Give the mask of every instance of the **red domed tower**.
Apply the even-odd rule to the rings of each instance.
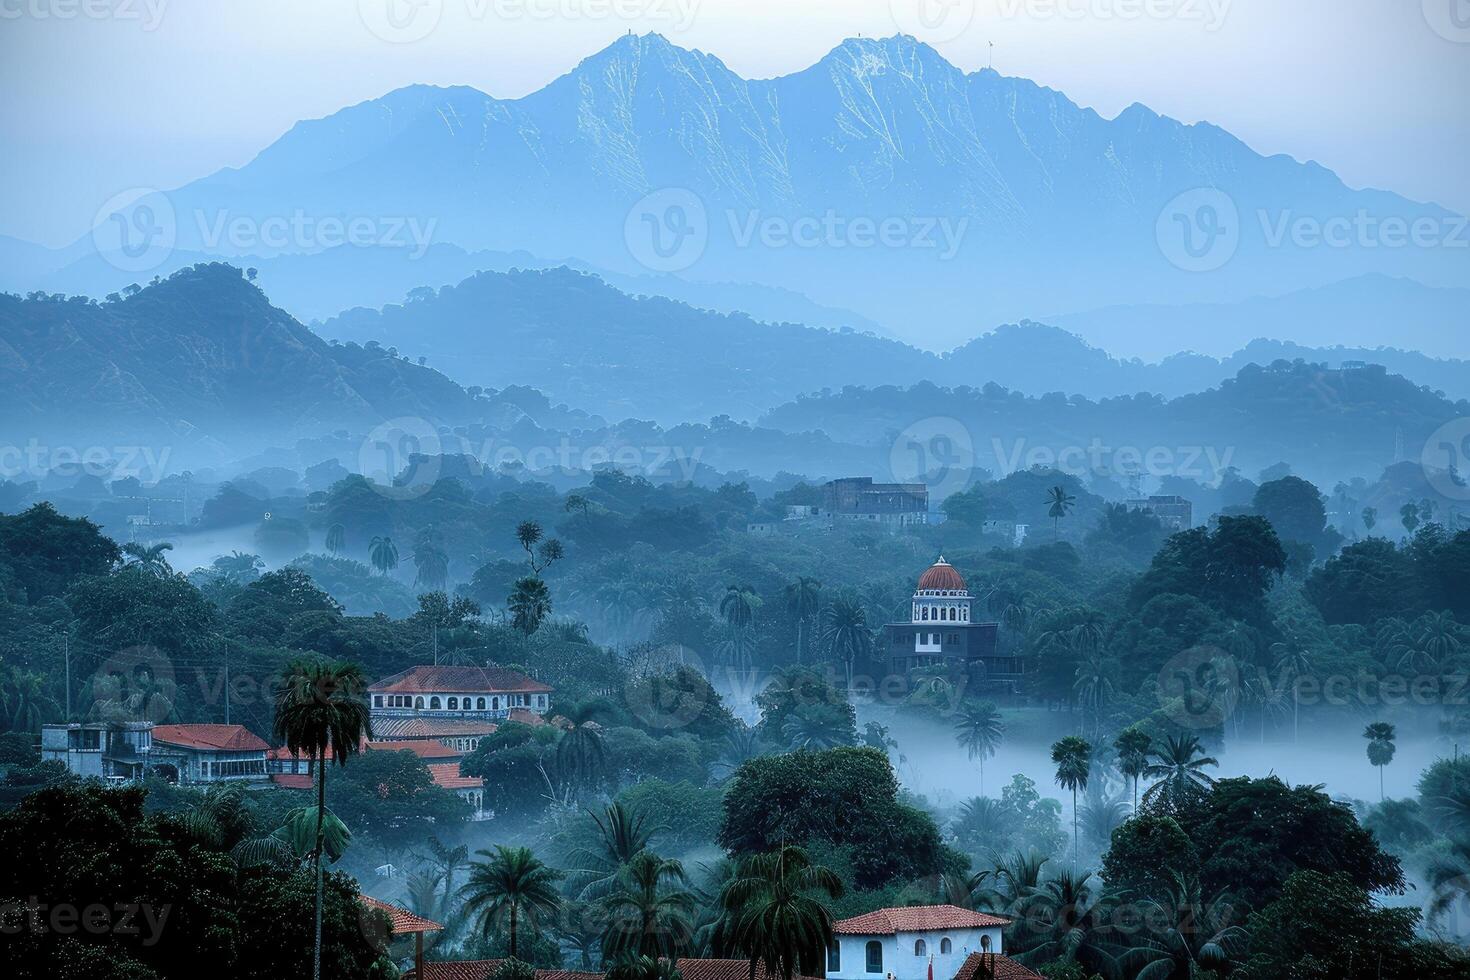
[[[891,670],[906,675],[918,668],[947,667],[952,674],[965,676],[971,690],[978,688],[1005,693],[1015,691],[1021,670],[1019,658],[996,656],[997,624],[993,622],[977,622],[972,619],[973,598],[962,574],[941,555],[920,577],[913,597],[909,622],[886,625],[886,652]]]

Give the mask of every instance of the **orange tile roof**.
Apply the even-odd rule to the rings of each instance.
[[[436,758],[441,759],[457,758],[463,756],[464,752],[431,739],[384,741],[366,743],[365,749],[375,751],[409,751],[424,759]]]
[[[218,751],[266,751],[269,747],[266,742],[242,726],[218,724],[181,724],[177,725],[157,725],[153,727],[151,735],[153,741],[187,748]]]
[[[1042,980],[1041,975],[1004,955],[973,953],[968,956],[955,975],[954,980]]]
[[[862,935],[887,935],[902,932],[936,931],[940,930],[1002,927],[1010,923],[1010,919],[978,912],[951,905],[886,908],[834,923],[834,932],[841,934]]]
[[[498,959],[483,960],[433,961],[424,963],[423,976],[419,978],[416,970],[411,968],[403,974],[403,980],[485,980],[493,974],[503,961]],[[536,969],[535,974],[536,980],[603,980],[603,973],[560,970]]]
[[[375,693],[506,693],[551,693],[554,689],[517,671],[502,667],[420,666],[412,667],[370,685],[369,691]]]
[[[294,754],[285,746],[278,746],[267,749],[267,759],[274,760],[297,759],[305,760],[310,757],[304,753]],[[332,749],[329,745],[324,752],[324,758],[330,760],[335,756]],[[366,747],[368,741],[364,738],[359,748]]]
[[[431,764],[427,766],[435,784],[443,788],[452,790],[478,788],[484,787],[484,780],[480,777],[471,777],[460,775],[459,763],[443,763],[441,764]]]
[[[313,776],[306,774],[295,774],[277,773],[271,775],[272,782],[280,787],[290,789],[313,789]]]
[[[683,980],[749,980],[751,973],[749,959],[709,958],[679,958],[677,964]],[[757,968],[757,980],[774,980],[775,975],[771,974],[763,968]],[[793,980],[811,980],[799,974],[793,974]]]
[[[489,720],[412,717],[375,719],[374,724],[374,738],[386,740],[433,739],[445,737],[481,736],[491,734],[497,730],[498,724]],[[517,720],[514,711],[511,719]]]
[[[364,906],[386,912],[392,921],[391,932],[395,935],[429,932],[443,930],[443,925],[419,916],[406,910],[366,895],[359,894],[359,899]]]

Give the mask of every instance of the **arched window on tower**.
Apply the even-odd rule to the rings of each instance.
[[[952,951],[952,943],[950,938],[945,937],[941,940],[940,949],[941,955],[949,955]]]
[[[921,957],[927,954],[927,947],[925,942],[922,938],[916,940],[914,946],[914,955],[917,957]]]

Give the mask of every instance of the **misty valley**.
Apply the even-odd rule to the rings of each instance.
[[[1435,980],[1470,978],[1470,273],[1462,170],[1438,178],[1431,118],[1333,115],[1348,96],[1251,97],[1242,41],[1281,32],[1327,77],[1346,55],[1269,3],[1160,5],[1125,21],[1154,46],[1133,79],[1101,53],[1124,25],[1093,2],[1057,19],[1036,4],[666,5],[354,4],[222,11],[183,1],[130,18],[119,5],[32,5],[6,21],[24,104],[49,105],[59,72],[100,83],[110,59],[142,59],[112,104],[76,96],[90,176],[59,160],[60,130],[8,118],[17,158],[0,229],[0,847],[0,957],[20,980]],[[1470,28],[1432,0],[1405,13],[1341,12],[1343,37],[1376,35],[1462,111]],[[1072,94],[994,68],[998,38],[1057,75]],[[249,99],[212,61],[273,64]],[[1157,81],[1175,43],[1202,67],[1181,87]],[[164,121],[150,100],[209,108],[209,126]],[[105,150],[113,115],[158,137]],[[1397,138],[1421,149],[1384,159],[1362,147]]]

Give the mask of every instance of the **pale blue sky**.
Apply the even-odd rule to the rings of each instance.
[[[916,34],[966,71],[984,67],[993,41],[996,69],[1047,84],[1110,117],[1135,100],[1184,121],[1208,120],[1231,130],[1259,151],[1318,160],[1353,186],[1376,186],[1470,212],[1470,0],[923,0],[928,17],[918,17],[917,0],[153,0],[0,0],[0,133],[0,232],[59,246],[83,234],[101,202],[125,187],[173,187],[224,166],[240,166],[292,124],[415,82],[468,85],[508,98],[534,90],[628,30],[658,30],[680,45],[710,51],[746,77],[772,76],[804,68],[849,35]]]

